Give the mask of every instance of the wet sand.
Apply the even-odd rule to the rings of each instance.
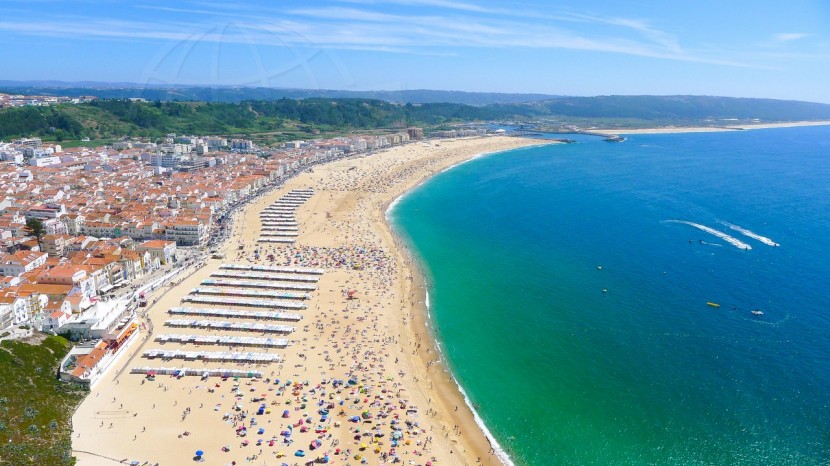
[[[396,458],[406,465],[449,465],[500,464],[438,355],[426,317],[424,283],[412,259],[387,224],[384,211],[395,198],[441,170],[479,154],[540,143],[536,140],[499,137],[485,137],[408,144],[360,157],[317,166],[245,206],[234,215],[232,237],[224,244],[225,259],[210,259],[191,275],[182,275],[181,283],[157,292],[145,318],[152,321],[153,335],[144,334],[101,380],[73,416],[73,447],[79,465],[115,464],[123,460],[171,466],[196,462],[195,450],[204,450],[203,464],[305,464],[327,454],[330,464],[393,464]],[[181,303],[181,299],[224,263],[283,265],[325,268],[317,289],[311,293],[299,323],[250,321],[260,323],[293,325],[296,331],[286,336],[292,343],[283,349],[162,343],[154,340],[160,334],[275,336],[252,333],[165,327],[169,308],[177,306],[208,308],[216,306]],[[312,188],[315,194],[296,211],[300,234],[294,245],[256,243],[261,231],[259,212],[291,190]],[[281,363],[245,364],[143,358],[142,352],[153,349],[193,351],[237,351],[279,354]],[[234,379],[158,376],[152,381],[129,370],[140,366],[163,367],[222,368],[263,372],[263,379]],[[255,414],[261,404],[271,413]],[[348,299],[348,290],[355,290],[354,299]],[[302,448],[304,457],[293,455]]]

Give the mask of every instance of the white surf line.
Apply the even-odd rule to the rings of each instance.
[[[745,236],[756,240],[766,245],[776,247],[780,245],[769,238],[757,234],[751,231],[725,221],[720,221],[720,223],[734,230],[739,232]]]
[[[752,250],[751,246],[727,234],[709,227],[689,221],[679,220],[667,220],[664,222],[673,223],[680,223],[689,225],[722,239],[732,245],[740,249],[747,250]]]

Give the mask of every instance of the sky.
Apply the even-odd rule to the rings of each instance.
[[[372,90],[428,89],[566,95],[668,95],[683,94],[792,99],[830,103],[830,2],[823,0],[697,0],[690,2],[611,0],[487,2],[467,0],[327,0],[229,1],[3,0],[0,12],[0,80],[35,80],[127,82],[145,85],[174,84],[253,86],[317,89]]]

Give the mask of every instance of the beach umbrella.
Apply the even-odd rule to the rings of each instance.
[[[198,450],[195,452],[195,456],[200,457],[202,457],[204,453],[202,450]]]

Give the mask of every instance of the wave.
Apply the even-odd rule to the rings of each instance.
[[[491,447],[496,457],[506,466],[515,466],[515,464],[512,460],[509,455],[498,442],[487,427],[483,420],[479,415],[464,389],[458,382],[454,374],[450,373],[459,390],[463,397],[465,403],[471,411],[475,422],[483,432]]]
[[[400,195],[393,200],[388,206],[385,212],[384,213],[387,220],[389,220],[390,214],[397,206],[402,199],[408,192]]]
[[[750,250],[752,249],[750,245],[739,240],[725,233],[707,226],[688,221],[680,220],[666,220],[667,223],[679,223],[689,225],[717,237],[738,248],[744,250]]]
[[[488,428],[462,386],[459,382],[454,373],[449,369],[449,365],[444,354],[444,349],[441,343],[433,332],[436,349],[439,354],[439,358],[445,365],[445,370],[450,376],[462,395],[464,402],[473,414],[474,421],[481,430],[493,450],[494,454],[501,462],[505,466],[516,466],[505,449],[499,443]],[[427,319],[431,322],[429,290],[425,288],[425,298],[427,315]]]
[[[720,223],[734,230],[739,232],[745,236],[756,240],[764,244],[775,247],[780,246],[780,245],[769,238],[757,234],[751,231],[725,221],[721,221]]]

